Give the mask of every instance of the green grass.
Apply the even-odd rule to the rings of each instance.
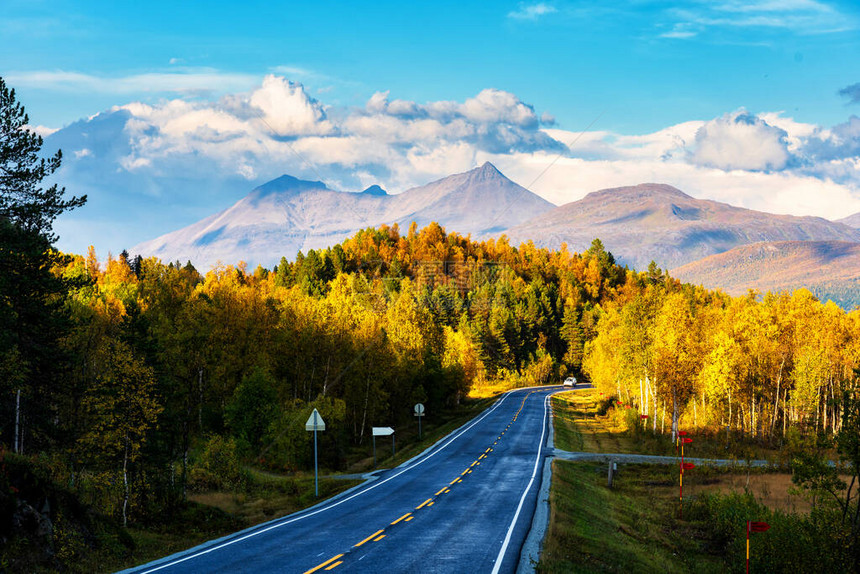
[[[600,396],[596,389],[585,389],[553,395],[552,402],[554,417],[554,443],[557,448],[577,452],[595,452],[638,453],[637,445],[625,434],[625,429],[613,416],[600,414],[605,411],[607,400]]]
[[[595,389],[583,389],[557,394],[552,397],[554,416],[555,446],[563,450],[578,452],[619,453],[677,456],[676,446],[671,439],[670,421],[668,415],[665,428],[659,423],[655,434],[650,423],[646,429],[640,426],[637,411],[618,406]],[[759,440],[742,437],[738,434],[727,435],[725,431],[706,428],[683,428],[694,441],[684,450],[687,457],[715,458],[742,461],[761,459],[784,465],[787,461],[786,452]]]
[[[727,568],[720,557],[709,552],[710,542],[706,524],[676,520],[677,500],[673,494],[676,487],[667,477],[667,467],[647,465],[626,465],[621,468],[611,490],[606,485],[606,465],[554,461],[553,480],[550,496],[551,519],[537,571],[541,574],[583,572],[668,573],[695,572],[703,574],[725,572]]]

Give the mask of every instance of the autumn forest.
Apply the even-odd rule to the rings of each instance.
[[[372,425],[413,425],[412,406],[421,401],[429,414],[450,411],[482,390],[560,383],[568,375],[592,384],[628,417],[630,427],[674,438],[678,429],[700,429],[778,446],[793,436],[837,437],[847,422],[855,425],[860,359],[860,311],[820,302],[807,291],[734,297],[677,281],[654,263],[644,272],[619,266],[597,238],[584,253],[509,244],[505,237],[476,241],[436,225],[368,228],[332,247],[285,256],[274,269],[249,269],[242,263],[198,271],[190,262],[165,262],[124,252],[99,262],[93,247],[86,256],[57,253],[51,223],[61,212],[82,206],[87,198],[63,199],[64,189],[38,187],[60,164],[61,154],[47,160],[37,156],[42,139],[22,128],[28,119],[0,79],[6,165],[0,183],[0,456],[4,511],[14,512],[23,456],[38,466],[43,477],[73,492],[86,505],[126,526],[153,520],[185,504],[190,491],[234,487],[244,464],[285,473],[313,469],[312,442],[303,425],[315,407],[328,424],[320,439],[320,465],[329,472],[346,470],[354,449],[367,446]]]

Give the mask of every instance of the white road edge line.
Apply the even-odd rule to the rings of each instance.
[[[312,512],[270,526],[212,547],[141,572],[140,574],[149,574],[173,566],[248,539],[272,530],[310,517],[336,507],[350,500],[368,492],[403,474],[415,468],[440,452],[494,411],[509,396],[514,392],[507,393],[481,416],[435,451],[414,464],[391,476],[365,489],[335,503]]]
[[[534,481],[541,458],[543,447],[544,438],[546,430],[547,410],[550,395],[546,395],[544,406],[544,413],[541,437],[533,471],[529,482],[524,491],[520,500],[514,516],[508,530],[502,546],[496,559],[492,574],[498,574],[506,551],[511,539],[512,533],[517,521],[527,495]]]

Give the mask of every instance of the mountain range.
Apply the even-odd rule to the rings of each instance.
[[[737,207],[715,201],[696,199],[669,185],[648,183],[640,185],[602,190],[590,193],[581,200],[569,203],[508,230],[509,239],[515,244],[531,239],[541,246],[556,248],[565,242],[572,251],[582,251],[589,246],[593,238],[598,237],[618,261],[640,270],[645,269],[652,259],[663,268],[673,268],[747,244],[766,241],[794,241],[827,240],[860,241],[860,230],[821,218],[770,214]]]
[[[413,221],[422,227],[434,221],[460,233],[480,237],[498,234],[511,227],[553,209],[554,205],[505,177],[489,162],[480,167],[393,195],[388,194],[378,186],[372,186],[359,193],[333,191],[322,183],[301,180],[285,175],[256,188],[252,192],[229,208],[182,229],[135,246],[131,251],[147,256],[156,256],[166,261],[190,260],[201,269],[207,269],[218,262],[233,263],[243,260],[251,266],[259,264],[271,268],[284,256],[292,260],[298,251],[322,248],[338,243],[363,228],[396,223],[405,231]]]
[[[685,282],[704,285],[709,288],[718,288],[732,295],[743,295],[750,289],[775,292],[802,286],[808,289],[821,300],[831,299],[840,306],[850,309],[860,304],[860,243],[841,241],[787,241],[757,243],[740,247],[690,263],[673,270],[671,274]]]
[[[507,178],[489,162],[479,167],[392,196],[375,184],[359,193],[334,191],[321,182],[303,181],[287,174],[258,187],[229,208],[186,227],[135,246],[130,252],[169,261],[192,261],[199,269],[242,261],[271,268],[283,257],[293,259],[298,251],[323,248],[338,243],[363,228],[398,224],[404,232],[413,221],[422,227],[435,220],[448,230],[481,239],[506,235],[512,244],[530,241],[541,247],[557,248],[565,242],[572,251],[583,251],[598,237],[619,263],[642,270],[653,260],[683,280],[740,294],[748,289],[781,290],[807,286],[825,298],[832,297],[845,307],[860,304],[860,294],[853,288],[860,273],[860,258],[854,257],[855,247],[860,251],[860,229],[848,224],[860,221],[860,216],[835,222],[820,218],[770,214],[695,198],[669,185],[652,183],[594,191],[582,199],[557,207]],[[826,272],[829,279],[818,281],[817,277]]]
[[[856,213],[850,216],[837,220],[837,221],[846,225],[856,228],[860,228],[860,213]]]

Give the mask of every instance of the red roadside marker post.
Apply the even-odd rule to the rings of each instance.
[[[679,518],[683,518],[683,476],[685,470],[691,470],[696,466],[692,463],[681,463],[680,466],[679,506]]]
[[[681,438],[687,436],[687,432],[685,431],[680,431],[677,433],[676,442],[676,457],[678,454],[678,449],[680,444]]]
[[[693,442],[693,439],[685,436],[683,437],[679,437],[679,439],[681,450],[681,462],[683,465],[684,457],[684,444],[689,444]]]
[[[746,532],[747,536],[746,541],[746,573],[749,574],[750,569],[749,565],[750,559],[750,536],[751,532],[764,532],[770,529],[770,525],[766,522],[748,521],[746,522],[747,527]]]

